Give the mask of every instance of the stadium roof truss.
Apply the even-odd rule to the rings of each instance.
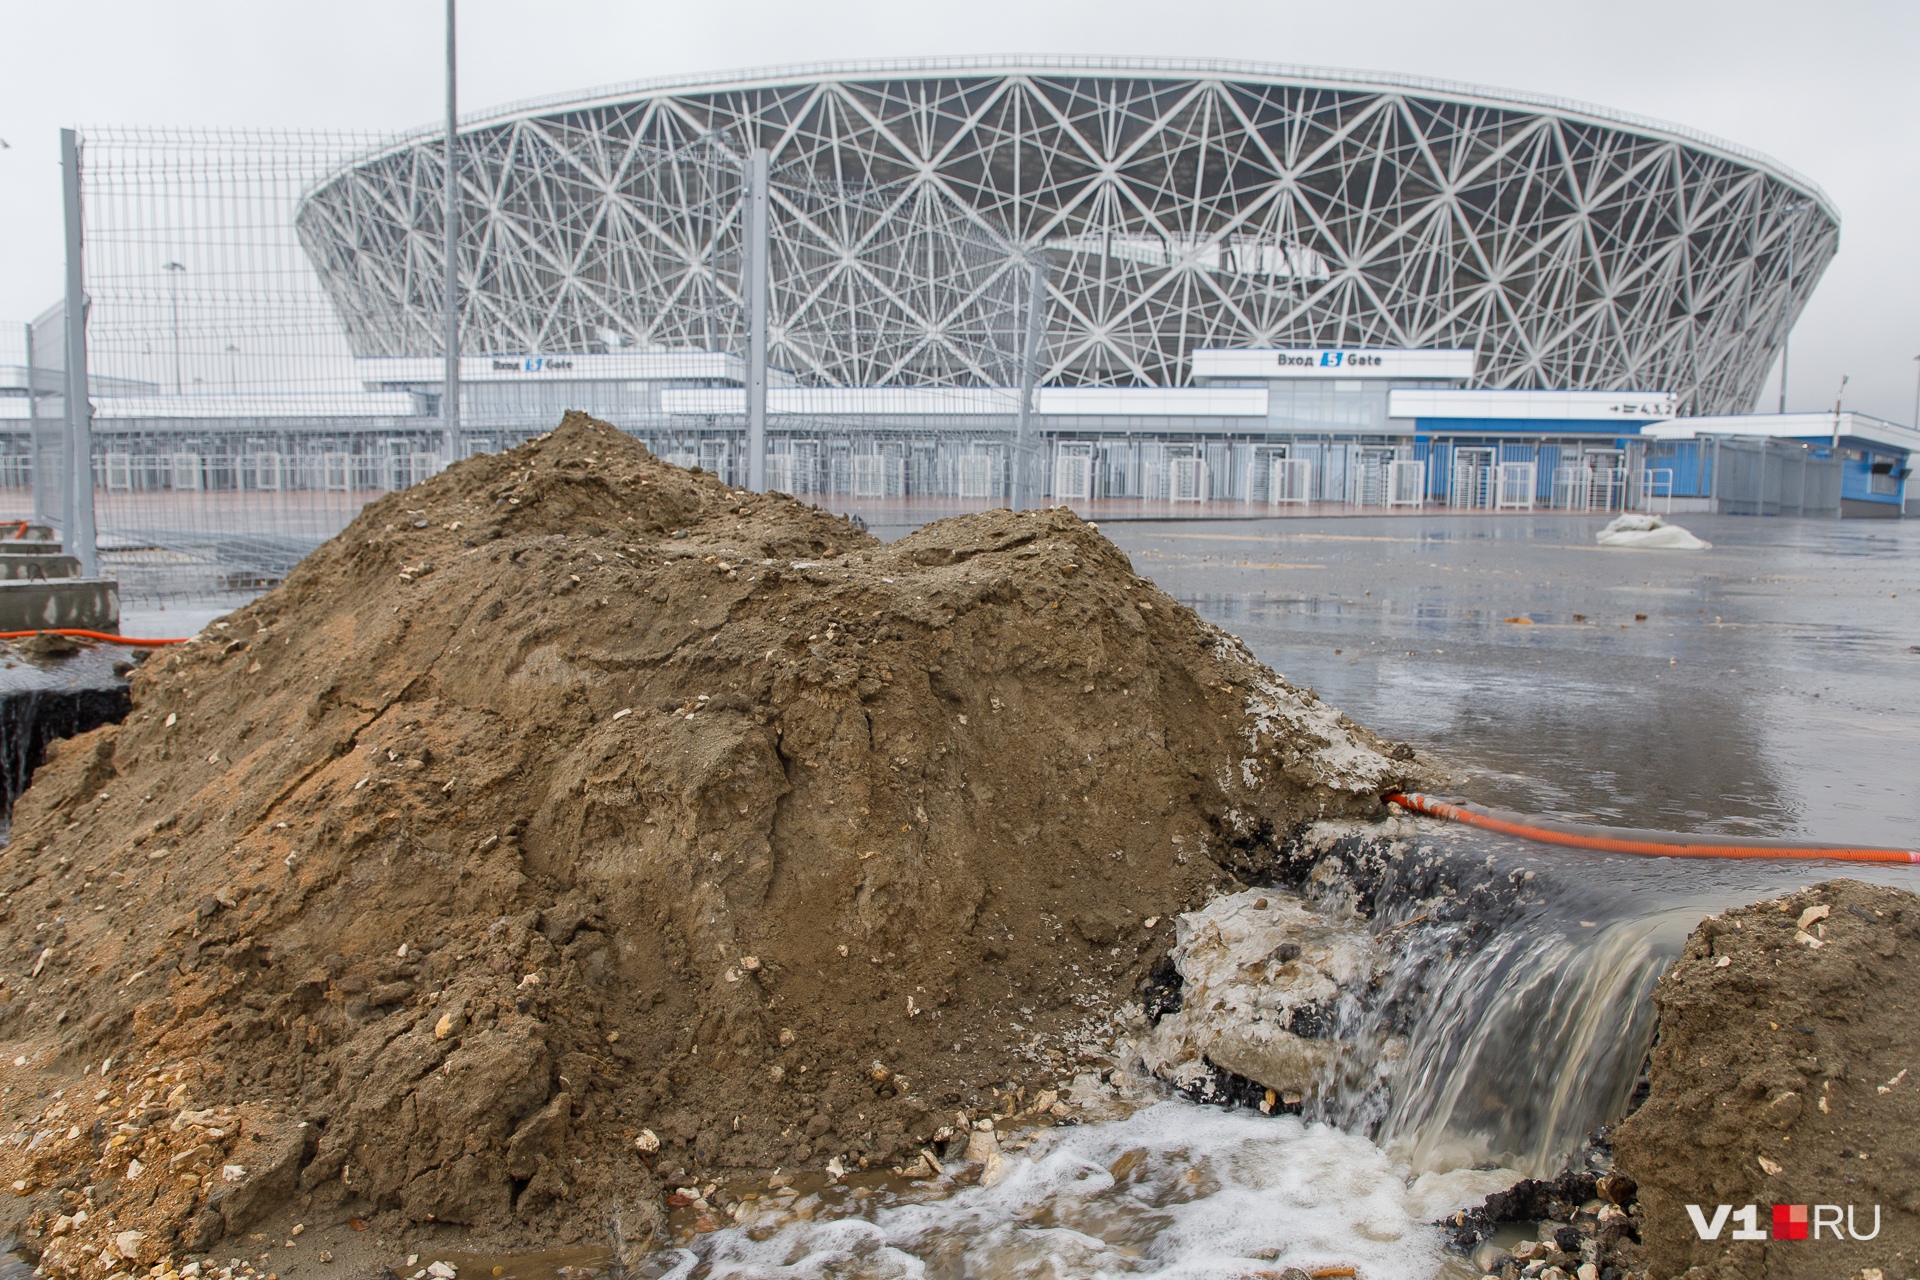
[[[1693,413],[1750,408],[1787,327],[1838,247],[1838,219],[1817,187],[1730,144],[1572,104],[1380,77],[1271,68],[1024,60],[788,70],[652,86],[506,111],[463,127],[463,344],[469,352],[565,352],[640,347],[743,349],[739,286],[743,156],[756,145],[773,152],[773,361],[813,385],[1008,385],[1015,380],[1027,260],[1038,253],[1049,266],[1043,381],[1066,385],[1182,385],[1197,347],[1463,347],[1477,350],[1482,386],[1674,390]],[[303,199],[298,230],[360,355],[428,355],[438,351],[441,143],[423,134],[359,159],[328,176]]]

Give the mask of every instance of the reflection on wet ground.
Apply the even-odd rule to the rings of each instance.
[[[1676,518],[1716,545],[1702,553],[1602,550],[1591,543],[1602,517],[1422,517],[1106,525],[1103,530],[1131,555],[1138,571],[1245,641],[1262,659],[1372,728],[1433,750],[1472,776],[1461,789],[1486,804],[1614,825],[1903,845],[1920,829],[1920,698],[1920,527],[1904,522],[1767,520],[1703,515]]]

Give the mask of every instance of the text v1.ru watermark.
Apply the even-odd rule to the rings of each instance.
[[[1880,1233],[1880,1205],[1873,1205],[1873,1230],[1864,1234],[1856,1230],[1853,1205],[1793,1205],[1777,1204],[1772,1206],[1773,1228],[1771,1234],[1758,1226],[1758,1206],[1749,1204],[1735,1211],[1731,1205],[1719,1204],[1710,1220],[1699,1205],[1687,1204],[1685,1208],[1699,1239],[1716,1241],[1730,1220],[1736,1225],[1729,1239],[1737,1241],[1791,1240],[1824,1239],[1829,1233],[1834,1240],[1870,1241]]]

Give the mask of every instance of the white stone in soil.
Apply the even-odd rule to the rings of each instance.
[[[1172,959],[1182,978],[1182,1006],[1140,1039],[1140,1054],[1150,1072],[1181,1086],[1206,1078],[1209,1062],[1283,1094],[1313,1097],[1329,1082],[1352,1047],[1339,1039],[1302,1037],[1289,1030],[1294,1011],[1309,1005],[1332,1008],[1346,992],[1363,989],[1384,956],[1360,922],[1312,911],[1296,897],[1273,890],[1247,890],[1216,899],[1201,910],[1178,917]]]

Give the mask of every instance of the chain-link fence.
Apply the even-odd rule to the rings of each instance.
[[[667,458],[746,484],[745,147],[735,138],[703,133],[630,139],[612,192],[591,229],[541,215],[542,194],[578,167],[563,141],[476,136],[461,157],[461,400],[457,433],[443,421],[441,158],[433,143],[340,132],[104,128],[79,133],[92,478],[101,565],[129,601],[252,591],[270,584],[379,494],[415,483],[459,458],[515,445],[579,407],[626,428]],[[843,504],[929,496],[961,509],[1002,501],[1009,488],[1008,437],[1015,424],[1022,271],[1001,239],[896,179],[858,189],[790,164],[768,176],[776,219],[816,231],[777,237],[769,270],[773,301],[767,485]],[[0,506],[66,530],[63,447],[81,430],[65,422],[63,310],[0,335]],[[973,331],[914,335],[916,323],[956,305],[951,293],[975,300]],[[906,378],[895,400],[820,383],[855,374],[870,386]],[[842,242],[859,246],[859,271],[847,273]]]
[[[102,571],[121,580],[123,598],[246,590],[278,577],[302,555],[344,525],[374,491],[363,476],[372,468],[335,465],[331,485],[315,454],[360,458],[376,449],[379,431],[407,436],[418,409],[407,396],[368,398],[359,385],[351,351],[294,233],[291,214],[300,195],[321,173],[376,141],[370,136],[336,133],[99,129],[82,134],[81,157],[88,379],[92,412],[88,451]],[[59,450],[48,445],[65,431],[60,372],[66,359],[58,305],[35,323],[19,364],[26,431],[9,430],[1,473],[9,502],[65,530]]]

